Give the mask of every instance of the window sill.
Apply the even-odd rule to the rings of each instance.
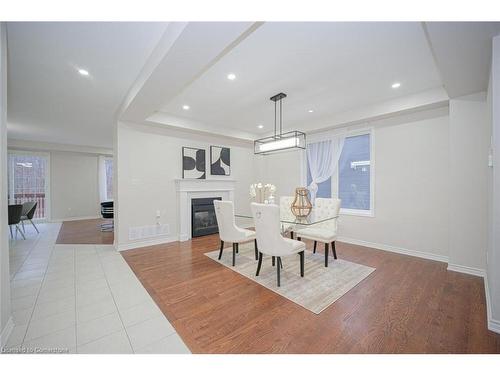
[[[375,217],[374,212],[373,210],[367,210],[347,209],[341,209],[340,211],[340,215],[358,216],[365,217]]]

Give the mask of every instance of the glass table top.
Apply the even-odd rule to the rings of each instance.
[[[307,226],[316,224],[339,218],[338,217],[340,216],[336,215],[335,216],[321,213],[321,211],[317,211],[313,208],[310,214],[306,217],[302,218],[298,218],[294,216],[291,212],[280,212],[280,221],[282,224],[301,225]],[[236,213],[235,216],[236,218],[245,219],[253,219],[252,215],[248,214]]]

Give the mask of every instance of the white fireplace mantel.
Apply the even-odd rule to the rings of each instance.
[[[179,241],[188,241],[191,237],[191,199],[201,198],[220,197],[224,200],[234,201],[234,192],[236,180],[216,179],[175,179],[176,192],[179,205],[178,209],[179,225]]]

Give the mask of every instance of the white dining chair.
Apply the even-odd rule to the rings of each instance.
[[[280,199],[280,211],[283,215],[283,213],[288,213],[292,214],[291,209],[292,203],[293,205],[294,197],[292,196],[281,196]],[[294,226],[291,224],[282,224],[282,231],[283,233],[288,232],[290,232],[290,235],[293,240],[294,234]]]
[[[224,242],[231,242],[233,245],[232,266],[235,266],[235,261],[236,255],[239,251],[239,244],[254,240],[255,254],[255,259],[258,260],[258,250],[255,232],[253,231],[236,226],[235,219],[233,202],[231,201],[214,200],[215,213],[216,215],[219,231],[219,236],[221,241],[218,259],[220,260],[222,256],[224,247]]]
[[[316,250],[317,242],[325,243],[325,267],[328,267],[329,247],[330,243],[332,247],[332,254],[335,260],[337,257],[335,243],[337,236],[337,218],[322,222],[307,228],[296,230],[296,234],[298,241],[303,238],[315,241],[314,242],[313,254]],[[314,210],[316,210],[317,217],[337,217],[339,214],[341,204],[341,200],[336,198],[316,198]]]
[[[252,215],[254,219],[259,253],[256,276],[259,276],[262,265],[263,254],[269,255],[276,259],[277,279],[277,285],[280,286],[280,271],[282,267],[282,262],[281,257],[299,254],[300,258],[300,271],[301,277],[304,277],[304,256],[305,244],[299,241],[283,237],[280,230],[280,211],[279,206],[272,204],[267,204],[251,203]]]

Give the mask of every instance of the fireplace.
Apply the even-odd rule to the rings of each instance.
[[[221,197],[214,197],[210,198],[193,198],[191,201],[191,224],[191,238],[203,236],[211,234],[218,233],[218,227],[215,212],[213,201],[216,200],[221,200]]]

